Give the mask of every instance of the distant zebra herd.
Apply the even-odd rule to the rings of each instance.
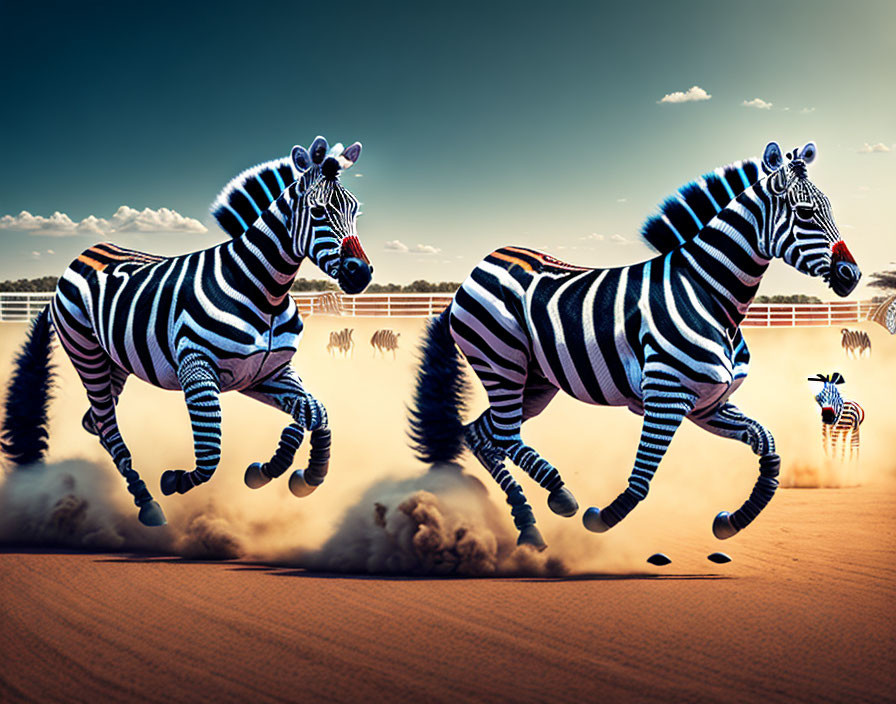
[[[844,328],[840,330],[842,336],[841,345],[848,357],[856,359],[870,357],[871,353],[871,342],[867,332]]]
[[[354,328],[345,328],[338,331],[330,331],[329,340],[326,348],[328,353],[332,356],[339,354],[348,357],[352,356],[354,349],[354,342],[352,338]],[[401,334],[389,329],[376,330],[370,340],[374,356],[379,352],[384,358],[386,352],[391,351],[393,355],[393,359],[397,358],[398,340]]]

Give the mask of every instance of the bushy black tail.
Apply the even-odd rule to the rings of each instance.
[[[421,349],[421,362],[418,370],[413,405],[410,409],[410,435],[413,447],[421,461],[434,464],[451,462],[457,459],[464,449],[462,416],[466,408],[467,386],[462,360],[449,331],[449,314],[447,309],[439,317],[429,321]]]
[[[48,446],[48,408],[51,397],[50,392],[52,383],[53,367],[50,363],[52,332],[47,306],[35,319],[22,348],[15,360],[15,365],[5,403],[5,416],[0,437],[0,447],[15,465],[26,465],[41,461],[44,457]]]

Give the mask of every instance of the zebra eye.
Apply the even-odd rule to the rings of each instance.
[[[326,209],[322,206],[316,205],[312,206],[310,211],[313,218],[318,219],[323,219],[326,214]]]
[[[811,220],[815,212],[815,208],[810,205],[795,205],[795,211],[798,218],[806,221]]]

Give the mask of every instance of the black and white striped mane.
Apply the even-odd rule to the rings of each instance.
[[[210,212],[225,232],[234,238],[240,237],[270,205],[278,198],[285,188],[297,180],[302,175],[294,167],[291,157],[290,156],[262,163],[244,171],[229,182],[211,205]]]
[[[765,175],[760,159],[752,159],[736,162],[716,169],[681,187],[661,204],[659,213],[645,221],[640,234],[644,240],[661,254],[672,251],[696,236],[716,214],[728,206],[730,202]]]

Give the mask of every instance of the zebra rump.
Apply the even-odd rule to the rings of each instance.
[[[413,448],[421,461],[434,464],[453,462],[460,456],[464,448],[463,425],[468,387],[462,360],[449,330],[449,313],[447,308],[440,316],[429,320],[421,348],[421,362],[417,376],[413,404],[409,411],[410,436]]]
[[[48,409],[54,368],[50,362],[53,331],[51,326],[47,307],[42,310],[35,319],[20,352],[15,359],[13,371],[5,404],[5,416],[0,437],[0,447],[17,467],[42,461],[48,448]]]

